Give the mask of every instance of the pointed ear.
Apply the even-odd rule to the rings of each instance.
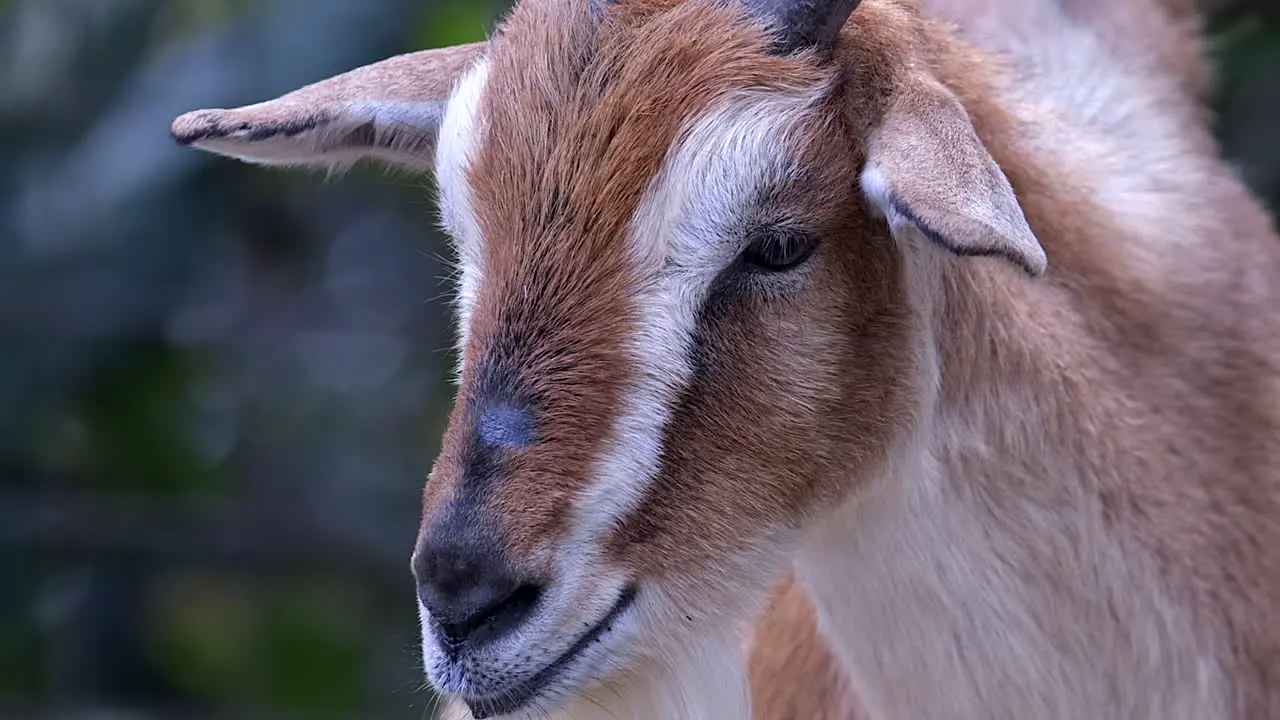
[[[919,76],[897,90],[879,127],[871,132],[867,147],[867,164],[862,176],[863,192],[888,220],[895,237],[910,228],[942,247],[960,256],[999,256],[1035,277],[1046,272],[1047,256],[1026,220],[1009,181],[976,134],[965,108],[954,94],[932,78]]]
[[[185,114],[175,120],[170,130],[177,143],[248,162],[268,165],[345,167],[363,158],[376,158],[395,166],[429,172],[433,166],[436,137],[453,85],[485,50],[484,42],[399,55],[313,84],[273,100],[235,109],[203,109]]]

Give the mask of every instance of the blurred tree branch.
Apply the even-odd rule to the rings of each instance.
[[[331,528],[302,513],[272,512],[246,512],[244,507],[213,508],[204,503],[185,504],[171,499],[152,500],[84,492],[28,493],[0,491],[0,545],[24,550],[73,556],[143,556],[151,562],[235,570],[246,574],[317,570],[328,573],[377,574],[396,587],[408,586],[407,549],[393,555],[334,534]]]

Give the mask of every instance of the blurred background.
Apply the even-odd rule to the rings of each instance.
[[[408,559],[416,529],[422,480],[432,462],[450,403],[449,250],[435,229],[431,183],[364,166],[342,178],[253,168],[174,146],[167,125],[181,111],[253,103],[394,53],[482,39],[507,2],[501,0],[0,0],[0,719],[428,718],[434,707],[421,679]],[[1212,22],[1220,78],[1214,101],[1226,151],[1274,208],[1280,205],[1280,24],[1273,0],[1246,0],[1223,8]]]

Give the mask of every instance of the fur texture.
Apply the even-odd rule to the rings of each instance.
[[[1181,0],[863,0],[831,47],[778,55],[776,39],[744,5],[706,0],[523,0],[485,46],[433,51],[355,71],[361,82],[332,80],[254,108],[190,115],[174,124],[179,140],[247,160],[327,165],[352,146],[297,118],[335,117],[375,126],[360,154],[420,167],[432,141],[445,221],[461,256],[459,393],[442,451],[425,490],[423,524],[476,521],[501,538],[504,562],[543,592],[528,620],[496,642],[446,653],[423,632],[430,681],[472,707],[530,693],[513,717],[691,719],[761,718],[1052,717],[1252,718],[1280,716],[1280,609],[1280,394],[1280,241],[1268,217],[1217,153],[1201,100],[1207,81],[1196,14]],[[529,440],[495,454],[478,451],[480,424],[494,406],[527,412]],[[750,251],[782,237],[809,251],[786,272],[760,272]],[[555,660],[587,633],[592,642],[568,661]]]

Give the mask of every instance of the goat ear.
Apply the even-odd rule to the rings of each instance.
[[[485,42],[398,55],[313,84],[269,101],[234,109],[204,109],[184,114],[175,120],[170,131],[179,144],[253,163],[268,165],[342,167],[364,158],[376,158],[393,165],[427,172],[433,167],[435,142],[447,101],[456,81],[484,51]]]
[[[920,78],[894,94],[880,126],[872,131],[867,147],[867,164],[862,176],[862,190],[886,217],[895,236],[910,228],[942,247],[961,256],[1000,256],[1035,277],[1046,272],[1047,256],[1027,222],[1009,181],[978,137],[963,105],[951,92],[931,78]]]

